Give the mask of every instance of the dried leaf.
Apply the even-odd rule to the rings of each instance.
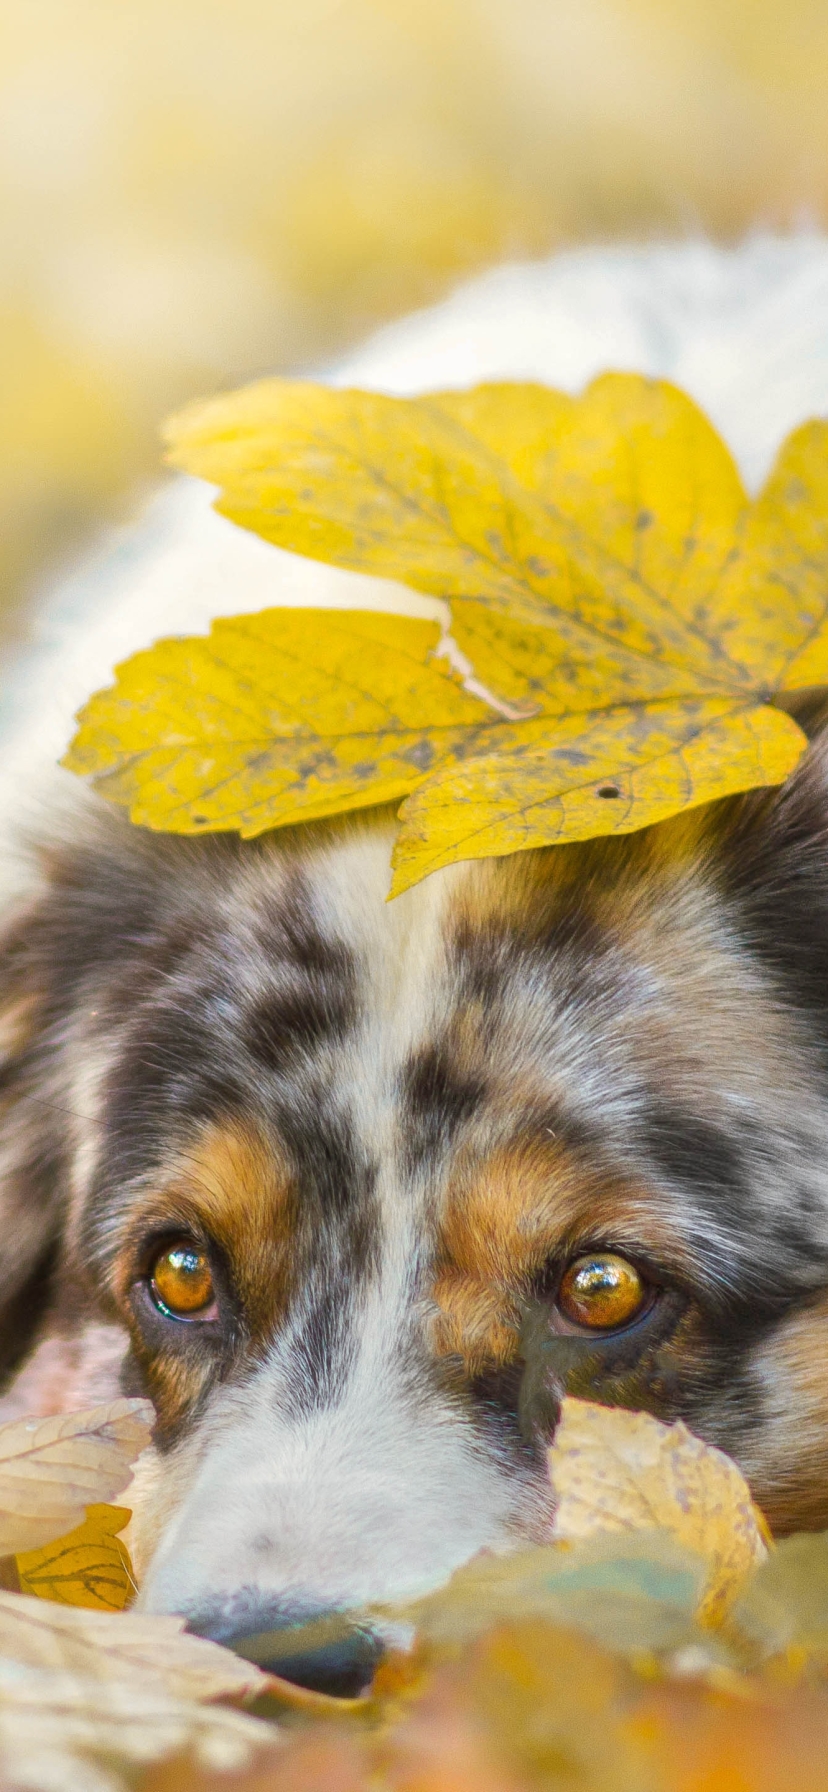
[[[211,1641],[184,1632],[184,1618],[129,1612],[116,1613],[72,1607],[12,1593],[0,1593],[0,1655],[29,1667],[86,1676],[100,1682],[124,1681],[160,1689],[171,1696],[187,1699],[240,1698],[266,1691],[268,1678],[257,1667]]]
[[[226,1778],[199,1768],[191,1758],[178,1758],[152,1770],[140,1780],[140,1792],[377,1792],[364,1737],[344,1727],[327,1724],[299,1734],[288,1734],[272,1757],[258,1758],[247,1773],[234,1775],[229,1787]]]
[[[581,1792],[649,1792],[645,1748],[626,1732],[623,1720],[636,1688],[628,1668],[589,1639],[537,1619],[496,1626],[467,1648],[458,1662],[439,1666],[416,1704],[377,1746],[382,1784],[398,1792],[529,1792],[529,1788],[576,1788]]]
[[[0,1426],[0,1556],[36,1549],[59,1536],[78,1523],[88,1505],[108,1500],[128,1485],[134,1460],[149,1441],[153,1410],[148,1400],[121,1399],[87,1412],[61,1414],[38,1420],[22,1420]]]
[[[607,1647],[625,1654],[663,1653],[703,1639],[694,1622],[707,1578],[707,1563],[664,1531],[649,1530],[621,1536],[600,1532],[575,1548],[549,1545],[503,1557],[479,1556],[455,1573],[448,1584],[416,1604],[381,1612],[386,1624],[412,1625],[419,1643],[440,1654],[453,1653],[499,1623],[538,1619],[583,1630]]]
[[[729,1458],[692,1435],[682,1423],[666,1426],[649,1415],[568,1398],[563,1401],[561,1417],[549,1455],[549,1473],[557,1499],[553,1536],[560,1541],[577,1542],[604,1531],[663,1530],[708,1562],[707,1582],[697,1615],[702,1624],[719,1625],[750,1572],[766,1559],[768,1532],[741,1472]]]
[[[782,1540],[740,1593],[728,1618],[731,1630],[751,1644],[755,1658],[762,1660],[772,1656],[785,1656],[789,1665],[798,1668],[812,1661],[824,1670],[828,1665],[828,1534],[801,1534]]]
[[[128,1552],[118,1535],[132,1516],[128,1509],[98,1504],[89,1507],[83,1525],[39,1550],[17,1554],[16,1563],[20,1592],[67,1605],[121,1612],[135,1595],[136,1585]]]
[[[671,1679],[631,1672],[628,1665],[585,1638],[550,1623],[526,1620],[497,1625],[465,1648],[459,1659],[438,1665],[415,1700],[408,1699],[390,1728],[379,1734],[373,1747],[375,1776],[365,1781],[401,1792],[538,1792],[539,1787],[584,1792],[754,1792],[823,1792],[828,1741],[828,1702],[801,1685],[788,1693],[734,1673],[710,1691],[706,1678],[687,1674]],[[312,1792],[323,1792],[324,1780],[312,1785]],[[268,1792],[265,1780],[254,1791]]]
[[[243,1771],[257,1755],[278,1748],[278,1738],[270,1727],[243,1713],[201,1705],[193,1699],[173,1696],[132,1676],[105,1684],[68,1672],[47,1672],[0,1660],[0,1778],[3,1786],[33,1792],[120,1792],[134,1785],[134,1768],[188,1751],[195,1765],[226,1773]]]
[[[453,602],[453,633],[477,680],[462,693],[447,665],[432,660],[436,628],[413,619],[303,612],[299,619],[273,613],[217,625],[209,641],[164,642],[119,668],[119,683],[87,704],[66,762],[147,826],[184,832],[234,827],[245,833],[408,795],[395,855],[394,894],[442,864],[601,834],[628,832],[715,797],[784,780],[803,751],[805,737],[772,696],[828,677],[828,534],[823,523],[827,426],[813,424],[790,439],[762,498],[750,508],[726,448],[693,403],[669,384],[607,374],[576,400],[536,386],[492,386],[407,400],[275,380],[195,408],[172,424],[173,460],[222,486],[219,509],[275,543],[335,564],[395,578]]]

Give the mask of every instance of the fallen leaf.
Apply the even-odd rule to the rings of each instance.
[[[758,1680],[736,1675],[713,1692],[703,1678],[672,1679],[633,1672],[627,1663],[585,1638],[554,1624],[525,1620],[497,1625],[466,1647],[459,1659],[437,1666],[419,1699],[405,1707],[374,1743],[375,1782],[399,1792],[480,1792],[572,1788],[582,1792],[738,1792],[823,1792],[828,1734],[828,1700],[801,1686],[784,1693]]]
[[[452,602],[452,638],[473,672],[462,691],[447,660],[434,658],[438,627],[409,618],[326,611],[277,612],[215,624],[209,640],[166,641],[117,668],[118,684],[89,701],[65,761],[144,825],[181,832],[236,828],[245,833],[404,797],[392,894],[444,864],[603,834],[629,832],[719,796],[783,781],[801,756],[806,738],[774,697],[828,679],[828,531],[823,522],[827,425],[811,424],[788,440],[764,494],[749,506],[728,452],[696,405],[669,384],[618,374],[601,377],[577,401],[536,386],[494,386],[409,400],[288,382],[269,381],[193,409],[171,424],[173,461],[219,484],[222,512],[280,546],[346,567],[397,579]]]
[[[702,1682],[665,1680],[642,1687],[622,1725],[626,1741],[639,1749],[646,1765],[641,1778],[658,1792],[794,1792],[824,1792],[826,1755],[828,1751],[828,1702],[804,1686],[780,1690],[744,1676],[741,1684],[712,1694]]]
[[[681,1422],[667,1426],[649,1415],[568,1398],[562,1402],[561,1416],[548,1457],[550,1477],[557,1501],[552,1535],[559,1541],[577,1542],[605,1531],[664,1531],[707,1562],[707,1580],[697,1615],[702,1624],[718,1626],[749,1575],[767,1556],[768,1531],[739,1469],[726,1455],[695,1437]]]
[[[134,1785],[135,1768],[187,1752],[196,1766],[225,1773],[244,1771],[255,1757],[279,1748],[279,1738],[271,1727],[244,1713],[199,1704],[195,1699],[173,1696],[137,1678],[104,1684],[70,1672],[48,1672],[0,1660],[0,1782],[19,1792],[125,1792]]]
[[[577,1546],[548,1545],[502,1557],[481,1555],[456,1572],[447,1584],[416,1604],[381,1611],[381,1622],[411,1626],[420,1644],[437,1654],[452,1653],[500,1623],[539,1619],[585,1631],[606,1647],[624,1654],[662,1653],[705,1640],[694,1625],[708,1575],[707,1562],[668,1533],[651,1529],[620,1536],[601,1530]]]
[[[824,1792],[828,1723],[828,1700],[807,1685],[783,1689],[756,1678],[735,1675],[712,1691],[706,1679],[686,1674],[675,1679],[639,1673],[588,1639],[552,1623],[524,1620],[492,1625],[451,1660],[434,1663],[386,1714],[384,1723],[357,1736],[343,1727],[289,1735],[273,1757],[265,1755],[229,1782],[239,1792],[415,1792],[609,1792],[790,1792]],[[139,1792],[222,1792],[222,1779],[181,1756],[141,1778]]]
[[[87,1506],[112,1498],[130,1482],[132,1464],[149,1441],[153,1410],[148,1400],[121,1399],[90,1411],[55,1415],[44,1419],[15,1421],[0,1427],[0,1557],[36,1549],[66,1532],[81,1519]]]
[[[274,1756],[258,1759],[245,1773],[234,1773],[231,1792],[373,1792],[375,1781],[369,1778],[371,1766],[364,1738],[341,1726],[335,1732],[328,1726],[323,1730],[316,1728],[308,1733],[286,1736]],[[191,1757],[178,1758],[150,1771],[140,1782],[140,1792],[230,1792],[226,1778],[196,1766]]]
[[[823,1674],[828,1667],[828,1534],[799,1534],[782,1540],[743,1588],[729,1615],[729,1629],[750,1644],[755,1664],[776,1656],[781,1663],[797,1672],[812,1664]]]
[[[132,1513],[127,1509],[98,1504],[89,1507],[83,1525],[39,1550],[17,1554],[16,1565],[20,1592],[67,1605],[121,1612],[135,1596],[136,1586],[128,1551],[118,1535],[128,1522]]]
[[[117,1613],[74,1607],[12,1593],[0,1593],[0,1657],[34,1668],[86,1676],[101,1683],[127,1681],[186,1699],[244,1698],[267,1690],[268,1676],[251,1663],[215,1643],[185,1631],[182,1617],[128,1612]]]
[[[587,1638],[561,1627],[529,1619],[495,1626],[467,1647],[458,1661],[437,1666],[422,1696],[376,1745],[379,1783],[396,1792],[529,1792],[532,1787],[570,1787],[589,1792],[649,1792],[645,1749],[625,1735],[621,1720],[637,1688],[627,1665]]]

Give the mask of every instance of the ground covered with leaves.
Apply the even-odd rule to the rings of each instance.
[[[382,1629],[389,1646],[367,1695],[344,1701],[302,1690],[209,1641],[186,1634],[181,1619],[128,1610],[137,1589],[120,1533],[130,1512],[101,1502],[123,1491],[152,1416],[145,1402],[125,1400],[95,1411],[0,1427],[0,1603],[0,1783],[6,1792],[222,1792],[533,1792],[774,1792],[825,1787],[828,1750],[828,1536],[804,1535],[773,1545],[737,1466],[686,1431],[645,1416],[567,1399],[549,1459],[557,1512],[548,1544],[504,1557],[479,1555],[440,1589],[411,1605],[356,1614]]]

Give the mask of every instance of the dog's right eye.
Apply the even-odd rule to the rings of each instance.
[[[216,1316],[217,1309],[211,1268],[206,1253],[193,1242],[183,1239],[167,1245],[154,1260],[150,1269],[149,1282],[150,1293],[157,1308],[167,1316],[179,1319],[210,1319]]]

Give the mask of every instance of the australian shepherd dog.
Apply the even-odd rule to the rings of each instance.
[[[795,708],[812,744],[788,785],[709,805],[637,834],[454,866],[387,904],[393,817],[387,809],[240,842],[230,835],[184,840],[140,830],[53,765],[70,737],[72,713],[124,655],[163,634],[204,631],[210,616],[292,602],[433,612],[436,606],[397,587],[296,560],[215,516],[207,488],[186,479],[166,488],[140,525],[46,601],[32,645],[9,667],[0,741],[4,923],[1,973],[0,1306],[5,1387],[0,1416],[89,1405],[122,1392],[150,1395],[158,1425],[136,1481],[134,1537],[145,1610],[183,1613],[196,1631],[227,1641],[422,1592],[483,1547],[500,1551],[543,1538],[551,1513],[544,1457],[563,1392],[682,1420],[738,1461],[776,1533],[828,1524],[828,711],[813,693]],[[669,376],[699,400],[725,435],[754,490],[791,426],[828,408],[828,243],[804,236],[721,252],[704,246],[574,253],[542,266],[499,270],[430,312],[387,330],[328,377],[400,393],[494,378],[533,378],[573,390],[606,366]],[[304,1653],[289,1665],[297,1681],[351,1691],[369,1676],[375,1643],[362,1625],[333,1652]]]

